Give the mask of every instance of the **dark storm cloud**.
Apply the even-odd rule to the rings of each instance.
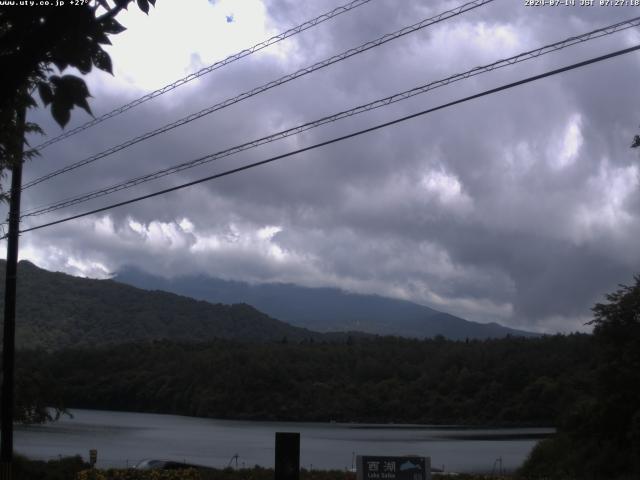
[[[194,188],[23,236],[23,253],[46,267],[99,276],[129,263],[163,275],[198,272],[253,281],[282,280],[404,297],[475,320],[553,331],[580,328],[589,315],[589,306],[638,271],[640,256],[634,243],[639,231],[638,155],[628,148],[640,122],[640,109],[632,93],[640,75],[640,56],[633,54],[478,100],[399,125]],[[50,182],[25,192],[25,208],[90,190],[224,148],[620,20],[633,13],[624,9],[592,7],[526,8],[521,2],[497,1],[489,5],[272,90]],[[294,39],[286,57],[265,53],[248,58],[49,149],[27,166],[27,180],[336,53],[457,5],[453,2],[373,2]],[[69,214],[153,191],[324,140],[638,42],[638,33],[626,32],[443,88],[404,102],[313,131],[64,211]],[[330,8],[324,3],[273,1],[266,2],[270,21],[280,31]],[[94,111],[103,112],[141,93],[109,86],[105,78],[94,80]],[[33,116],[50,132],[57,132],[46,112]],[[62,212],[41,219],[58,218]]]

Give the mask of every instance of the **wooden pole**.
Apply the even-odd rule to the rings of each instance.
[[[19,107],[16,120],[16,141],[11,169],[12,175],[11,187],[5,283],[5,302],[3,338],[2,367],[2,386],[0,412],[1,433],[0,438],[0,480],[12,480],[13,444],[14,390],[15,354],[15,334],[16,288],[21,191],[23,154],[26,114],[26,107]]]

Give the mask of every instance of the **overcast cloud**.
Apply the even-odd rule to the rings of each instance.
[[[640,173],[638,152],[628,148],[640,122],[640,102],[636,95],[640,69],[640,53],[631,54],[476,100],[395,126],[182,191],[22,235],[21,256],[45,268],[102,278],[124,265],[133,265],[159,275],[202,273],[236,280],[290,282],[405,298],[473,320],[549,332],[584,330],[592,304],[640,271]],[[520,0],[497,1],[307,76],[25,191],[23,209],[42,205],[245,142],[252,139],[640,14],[640,7],[528,7]],[[341,4],[340,0],[303,2],[286,0],[160,0],[147,18],[134,8],[120,19],[130,29],[112,41],[116,78],[96,72],[88,78],[97,115]],[[374,0],[366,5],[217,71],[94,128],[48,148],[25,167],[25,182],[249,89],[462,3],[447,1]],[[640,43],[638,29],[629,30],[453,85],[377,110],[88,203],[24,221],[31,226],[194,179],[308,145],[584,59]],[[30,114],[52,136],[61,132],[46,110]],[[73,112],[70,128],[90,119],[83,111]]]

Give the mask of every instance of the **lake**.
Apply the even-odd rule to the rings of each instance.
[[[504,469],[512,471],[522,463],[537,441],[552,433],[554,429],[542,428],[508,429],[472,429],[457,427],[437,427],[418,425],[388,425],[236,421],[165,415],[73,409],[73,418],[64,417],[55,423],[33,426],[16,426],[14,443],[16,452],[38,459],[49,459],[79,454],[87,460],[89,449],[98,449],[98,467],[120,467],[131,466],[143,459],[168,459],[216,467],[227,467],[234,455],[238,454],[238,467],[273,466],[275,432],[299,432],[301,436],[301,467],[309,469],[340,469],[351,468],[354,455],[418,455],[431,457],[433,467],[460,472],[491,472],[494,467],[498,469],[500,458]]]

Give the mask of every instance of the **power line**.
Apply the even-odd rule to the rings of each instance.
[[[137,177],[102,189],[68,198],[46,206],[33,208],[26,212],[23,217],[40,215],[88,201],[97,198],[191,168],[284,138],[333,122],[378,108],[383,107],[467,78],[545,55],[574,45],[640,25],[640,16],[635,18],[597,29],[581,35],[573,37],[482,66],[436,81],[362,105],[291,128],[205,156],[148,174]]]
[[[91,120],[82,125],[63,133],[36,146],[31,150],[41,150],[51,145],[92,127],[108,119],[116,116],[147,101],[163,94],[202,76],[252,54],[333,18],[370,2],[372,0],[354,0],[349,3],[336,8],[257,44],[249,48],[229,56],[222,60],[201,69],[176,81],[117,108],[109,112]]]
[[[309,66],[231,98],[152,131],[146,133],[94,155],[57,170],[28,182],[23,186],[23,190],[62,174],[91,163],[143,141],[191,122],[200,118],[293,80],[391,41],[411,33],[456,16],[494,1],[495,0],[474,0],[456,8],[441,13],[435,16],[381,37]]]
[[[239,167],[149,194],[137,197],[79,214],[21,230],[20,234],[44,228],[130,204],[185,188],[250,169],[288,157],[355,137],[415,118],[479,98],[558,74],[599,62],[635,51],[640,50],[640,44],[635,46],[573,64],[491,89],[428,109],[423,111],[402,117],[345,135],[293,151]]]

